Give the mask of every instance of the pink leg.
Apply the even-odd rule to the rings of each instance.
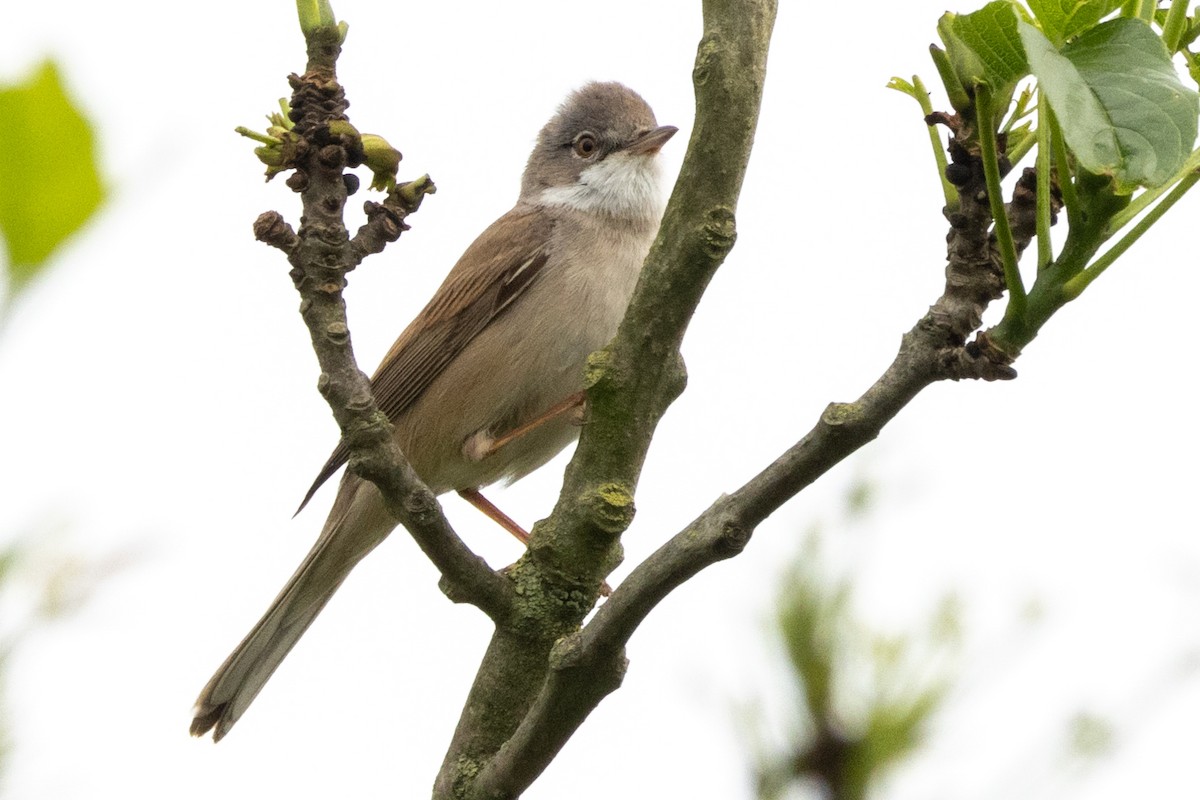
[[[524,544],[528,544],[529,534],[518,524],[482,495],[478,489],[463,489],[456,491],[460,496],[506,530]],[[612,589],[607,582],[601,584],[600,593],[603,597],[607,597],[611,594]]]
[[[456,493],[502,527],[524,544],[528,544],[529,534],[517,523],[505,514],[497,507],[483,496],[478,489],[461,489]]]
[[[519,438],[547,422],[563,414],[578,408],[582,408],[585,401],[585,395],[582,391],[571,395],[559,403],[553,406],[537,418],[491,441],[489,445],[482,453],[478,455],[477,460],[481,460],[493,454],[512,441]]]

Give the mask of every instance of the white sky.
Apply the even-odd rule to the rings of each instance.
[[[99,123],[112,203],[20,304],[1,339],[0,536],[65,529],[58,546],[98,556],[134,549],[138,560],[109,581],[80,614],[30,637],[14,662],[7,690],[15,718],[9,794],[16,799],[426,796],[489,630],[477,611],[445,603],[432,570],[402,533],[363,563],[225,742],[189,739],[189,706],[205,680],[276,594],[315,536],[332,491],[293,522],[289,515],[336,439],[283,258],[251,239],[251,221],[269,207],[296,221],[298,204],[280,181],[266,186],[236,124],[258,125],[304,62],[292,3],[23,3],[0,29],[0,76],[16,79],[46,53],[61,59],[74,93]],[[626,687],[605,701],[526,798],[749,797],[744,707],[756,703],[785,718],[772,645],[764,637],[777,582],[810,525],[825,523],[825,551],[859,577],[861,614],[885,630],[915,629],[948,590],[961,595],[968,634],[959,687],[920,756],[892,777],[888,798],[1118,798],[1176,794],[1194,783],[1200,545],[1193,501],[1198,443],[1190,309],[1200,288],[1188,246],[1200,198],[1189,198],[1029,346],[1015,383],[938,385],[921,395],[880,438],[762,526],[745,555],[710,570],[671,597],[633,638]],[[690,387],[663,422],[644,474],[622,574],[715,498],[740,484],[806,431],[829,400],[852,400],[887,366],[903,333],[940,293],[945,252],[939,193],[916,103],[882,87],[891,75],[935,77],[926,51],[945,3],[805,4],[782,0],[755,154],[739,208],[739,242],[700,308],[685,345]],[[348,296],[358,358],[369,371],[473,236],[511,205],[533,136],[568,90],[590,79],[624,80],[682,132],[665,150],[673,176],[692,128],[691,63],[700,32],[699,2],[338,3],[351,31],[340,69],[359,129],[383,134],[405,153],[402,176],[430,172],[439,186],[402,240],[352,274]],[[1093,770],[1076,769],[1062,755],[1066,721],[1081,710],[1107,717],[1117,728],[1113,757]],[[552,506],[562,458],[515,487],[490,494],[511,516],[530,524]],[[511,540],[456,498],[445,504],[462,535],[498,567],[520,555]],[[861,476],[879,484],[879,503],[867,521],[840,525],[839,498]],[[1037,626],[1021,621],[1031,601],[1043,609]]]

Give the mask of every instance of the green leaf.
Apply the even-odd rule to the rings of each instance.
[[[913,84],[901,78],[893,76],[887,83],[885,87],[898,91],[911,97],[920,100],[916,89]]]
[[[1019,30],[1032,70],[1056,114],[1068,147],[1087,171],[1113,178],[1117,193],[1128,193],[1138,186],[1158,186],[1171,178],[1184,163],[1196,140],[1200,97],[1181,83],[1162,42],[1144,21],[1121,17],[1098,25],[1058,51],[1039,30],[1022,22]]]
[[[0,229],[7,248],[10,290],[14,295],[34,277],[57,247],[91,217],[103,199],[104,191],[95,160],[94,134],[91,125],[67,97],[55,63],[46,60],[26,83],[0,87],[0,204]]]
[[[1056,46],[1060,46],[1069,39],[1097,25],[1099,21],[1123,5],[1123,0],[1027,0],[1029,6],[1045,34]]]
[[[299,20],[302,30],[306,34],[323,26],[332,26],[337,23],[329,0],[297,0],[297,9]]]
[[[298,16],[302,32],[307,37],[322,28],[336,28],[338,33],[338,39],[339,45],[345,41],[348,29],[347,23],[337,21],[329,0],[296,0]]]
[[[969,88],[980,83],[989,85],[997,98],[1003,99],[1010,94],[1017,81],[1028,73],[1028,66],[1017,30],[1017,8],[1007,0],[995,0],[978,11],[965,15],[947,13],[939,20],[938,30],[957,73],[964,86]]]

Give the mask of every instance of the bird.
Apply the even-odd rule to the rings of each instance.
[[[521,529],[481,496],[479,489],[502,480],[512,482],[539,468],[578,437],[587,357],[613,339],[663,216],[661,150],[678,128],[657,123],[653,110],[638,93],[618,82],[590,82],[570,93],[538,134],[524,170],[516,205],[482,232],[462,255],[429,301],[395,341],[371,379],[373,395],[394,426],[396,440],[418,476],[436,495],[456,491],[520,536]],[[394,530],[398,522],[387,513],[378,488],[347,470],[317,541],[270,607],[204,687],[194,706],[190,734],[223,739],[357,563]],[[338,444],[300,506],[349,459],[345,441]]]

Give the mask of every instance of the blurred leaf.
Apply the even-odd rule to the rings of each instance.
[[[919,746],[926,724],[949,690],[945,659],[957,650],[960,634],[958,601],[947,597],[929,621],[926,632],[888,636],[874,632],[854,617],[851,581],[829,577],[822,567],[816,534],[810,536],[795,566],[789,573],[780,596],[779,628],[797,684],[798,701],[790,727],[796,738],[781,752],[760,754],[757,781],[760,800],[778,800],[794,786],[809,782],[820,783],[828,797],[849,800],[867,797],[880,775]],[[864,480],[850,492],[869,485]]]
[[[1071,754],[1092,760],[1112,752],[1115,736],[1112,724],[1102,717],[1081,711],[1070,720],[1068,728],[1068,746]]]
[[[865,478],[858,478],[851,486],[847,493],[846,500],[846,509],[850,517],[860,516],[870,511],[877,495],[875,483]]]
[[[1059,51],[1039,30],[1023,22],[1018,26],[1032,70],[1056,114],[1068,146],[1086,171],[1113,178],[1117,194],[1127,194],[1138,186],[1158,186],[1171,178],[1182,167],[1196,140],[1200,96],[1180,82],[1163,43],[1145,22],[1121,17],[1087,31]]]
[[[920,744],[925,725],[948,691],[950,683],[944,679],[931,681],[924,685],[912,685],[913,656],[903,651],[880,675],[880,681],[903,680],[903,686],[895,686],[878,698],[872,708],[862,738],[863,746],[869,754],[860,761],[874,773],[880,772],[909,754]]]
[[[95,160],[94,134],[91,125],[67,97],[55,63],[46,60],[27,82],[0,88],[0,202],[0,229],[7,247],[10,293],[17,294],[40,270],[54,250],[93,215],[105,195]]]
[[[962,644],[963,635],[962,622],[962,600],[956,595],[950,594],[943,598],[931,620],[930,629],[930,637],[933,642],[942,645],[958,646]]]
[[[843,622],[849,588],[843,585],[830,589],[819,584],[813,564],[816,558],[815,536],[813,537],[787,583],[782,597],[779,625],[792,667],[801,683],[810,712],[817,719],[824,717],[832,705],[832,677],[835,669],[836,643],[843,637],[838,629]]]
[[[23,553],[19,542],[7,545],[0,550],[0,586],[4,583],[19,561]]]

